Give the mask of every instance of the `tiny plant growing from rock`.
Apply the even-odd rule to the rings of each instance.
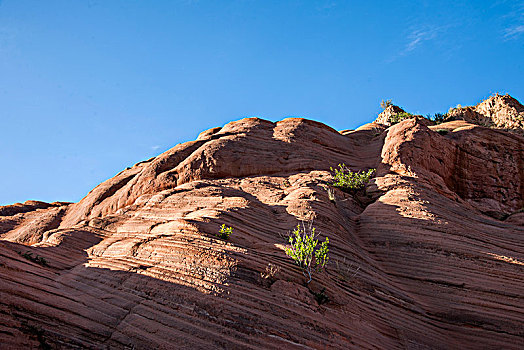
[[[327,185],[325,188],[328,195],[328,197],[331,202],[335,203],[336,200],[334,191],[331,187],[327,187]]]
[[[410,113],[406,112],[402,112],[400,113],[394,114],[390,116],[389,121],[392,125],[396,124],[406,119],[412,118],[414,116]]]
[[[233,231],[233,229],[232,227],[228,227],[224,224],[223,223],[217,235],[219,238],[227,240],[229,238]]]
[[[367,171],[353,172],[344,164],[339,164],[337,169],[330,168],[333,173],[333,181],[331,184],[332,186],[341,188],[344,191],[353,191],[358,190],[362,188],[368,183],[370,179],[373,175],[377,169],[370,169]]]
[[[285,248],[286,255],[292,258],[301,269],[304,276],[309,280],[305,283],[311,282],[312,278],[312,273],[315,271],[321,271],[325,266],[329,258],[328,256],[329,250],[328,246],[329,242],[328,236],[319,246],[319,241],[316,237],[315,229],[311,222],[307,227],[303,222],[301,227],[299,223],[288,238],[290,246]]]
[[[387,107],[392,105],[393,104],[391,99],[386,99],[388,100],[382,100],[380,104],[381,108],[385,110]]]
[[[445,122],[446,118],[448,117],[447,114],[437,113],[436,112],[433,116],[429,115],[428,114],[428,119],[436,123],[436,124],[440,124]]]
[[[45,258],[38,255],[34,256],[32,255],[33,253],[28,251],[23,254],[20,252],[18,253],[28,260],[34,262],[43,266],[49,266],[46,259]]]
[[[348,282],[355,277],[358,273],[360,269],[360,266],[356,268],[355,267],[353,263],[347,264],[345,256],[342,261],[338,260],[335,261],[335,269],[337,273],[337,276],[341,281]]]
[[[263,279],[268,280],[272,282],[275,280],[277,275],[280,271],[280,267],[269,263],[266,267],[265,271],[260,273],[260,275]]]

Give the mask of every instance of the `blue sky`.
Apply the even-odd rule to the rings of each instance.
[[[41,1],[3,0],[0,4],[0,205],[34,199],[48,201],[78,201],[93,187],[128,166],[161,153],[179,143],[192,140],[203,130],[248,116],[257,116],[275,121],[292,115],[318,120],[338,129],[350,129],[373,120],[380,111],[380,100],[390,98],[410,112],[423,114],[447,111],[450,106],[475,104],[495,92],[508,92],[522,102],[524,98],[524,1],[272,1],[268,0],[208,1]]]

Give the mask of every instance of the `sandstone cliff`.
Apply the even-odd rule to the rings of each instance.
[[[96,187],[77,204],[28,202],[0,209],[0,348],[90,348],[159,349],[261,348],[467,349],[490,348],[519,349],[524,347],[524,212],[524,137],[458,120],[434,126],[414,117],[390,127],[374,122],[355,131],[339,132],[318,122],[293,117],[276,123],[250,117],[202,133],[195,141],[183,143],[154,158],[131,167]],[[322,236],[330,238],[330,263],[306,288],[301,272],[285,254],[283,236],[301,220],[312,220]],[[377,168],[376,175],[359,197],[335,189],[335,201],[329,201],[326,191],[331,179],[329,168],[343,162],[354,170]],[[228,241],[218,239],[215,234],[223,223],[235,229]],[[312,293],[324,289],[330,301],[320,305]],[[269,265],[280,269],[273,277],[264,274]]]

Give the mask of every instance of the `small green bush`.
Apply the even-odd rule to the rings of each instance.
[[[398,123],[406,119],[412,118],[414,116],[410,113],[406,112],[399,112],[401,113],[394,114],[389,117],[389,122],[393,125]]]
[[[359,190],[365,186],[373,175],[377,169],[370,169],[367,171],[353,172],[344,164],[339,164],[337,169],[330,168],[333,173],[333,182],[330,184],[335,187],[338,187],[345,191]]]
[[[222,239],[229,239],[229,238],[233,231],[233,229],[232,227],[228,227],[224,224],[223,223],[218,233],[217,234],[218,237]]]
[[[436,129],[438,130],[434,130],[438,133],[442,135],[445,135],[449,133],[449,130],[445,129]]]
[[[315,229],[311,224],[307,227],[303,223],[302,226],[299,223],[288,239],[290,246],[285,248],[286,254],[294,260],[296,264],[300,267],[304,276],[308,279],[307,284],[311,281],[313,271],[321,271],[325,266],[329,258],[328,256],[329,250],[328,246],[329,242],[328,236],[318,247],[319,241],[316,237]]]
[[[49,266],[46,259],[45,258],[38,255],[34,256],[32,255],[33,253],[28,251],[22,254],[21,252],[18,253],[28,260],[34,262],[43,266]]]

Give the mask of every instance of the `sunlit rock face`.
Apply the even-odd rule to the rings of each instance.
[[[401,107],[394,105],[389,105],[380,113],[374,123],[383,125],[387,126],[391,126],[392,124],[390,120],[393,116],[401,113],[405,113],[405,112]]]
[[[468,122],[485,126],[492,126],[523,134],[524,128],[524,107],[519,101],[507,94],[503,95],[496,94],[474,106],[462,107],[451,109],[448,114],[448,120],[464,120]]]
[[[154,158],[128,168],[95,188],[76,204],[30,202],[0,208],[0,348],[21,348],[166,349],[257,348],[421,349],[482,348],[519,349],[524,347],[523,271],[524,261],[524,200],[524,138],[520,135],[459,120],[433,126],[417,117],[389,126],[377,122],[353,131],[339,132],[318,122],[293,117],[276,123],[250,117],[201,133],[196,141],[181,144]],[[325,271],[316,274],[307,286],[302,272],[284,252],[286,234],[303,220],[311,220],[322,238],[329,237],[329,261]],[[370,183],[356,195],[334,189],[334,201],[326,193],[331,180],[330,168],[344,162],[353,170],[378,169]],[[215,236],[223,223],[234,228],[228,241]],[[317,296],[323,289],[329,301],[319,304]]]

